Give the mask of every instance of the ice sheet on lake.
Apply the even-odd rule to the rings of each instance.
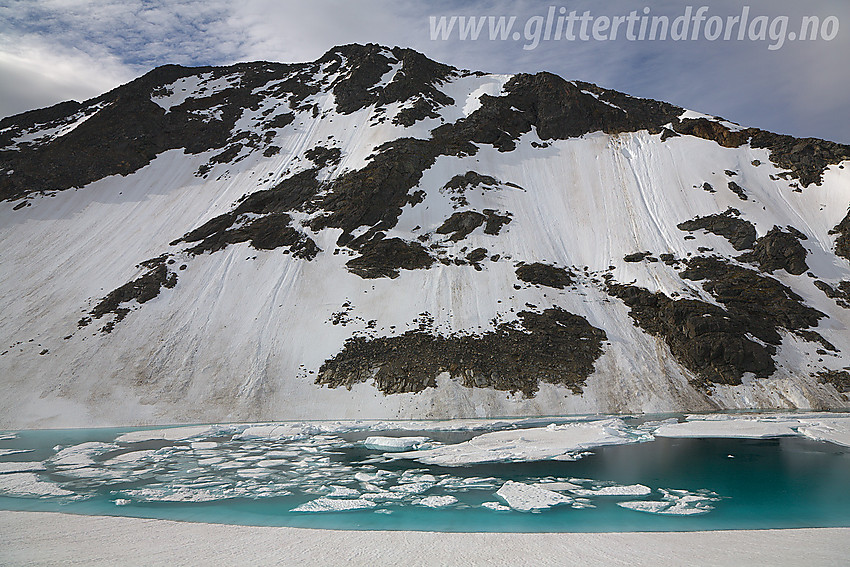
[[[525,512],[543,510],[554,506],[571,503],[572,499],[559,493],[530,485],[509,480],[496,492],[496,496],[514,510]]]
[[[850,447],[850,414],[830,413],[807,413],[797,414],[732,415],[728,414],[693,415],[687,416],[687,421],[680,423],[667,421],[660,424],[653,433],[658,437],[729,438],[771,438],[793,436],[802,436],[815,440]]]
[[[804,436],[817,441],[824,441],[843,446],[850,447],[850,416],[801,420],[802,426],[798,428],[799,433]]]
[[[413,437],[398,437],[376,436],[370,436],[364,442],[364,446],[371,449],[396,452],[397,451],[407,451],[415,449],[429,441],[428,437],[415,436]]]
[[[353,499],[335,499],[323,497],[308,502],[292,509],[293,512],[328,512],[343,511],[372,508],[378,505],[374,502],[363,498]]]
[[[117,437],[114,441],[124,443],[139,442],[155,440],[161,440],[174,441],[183,440],[210,435],[215,433],[215,426],[203,425],[201,426],[190,426],[169,428],[152,430],[143,430],[125,433]]]
[[[43,462],[4,462],[0,464],[0,474],[19,472],[28,472],[41,471],[45,469]]]
[[[323,434],[337,434],[355,432],[414,431],[485,431],[518,426],[531,426],[547,423],[575,422],[584,418],[527,418],[505,419],[484,419],[469,418],[465,419],[439,420],[406,420],[402,421],[382,420],[355,420],[242,424],[228,425],[235,432],[234,439],[255,439],[278,440],[294,439]]]
[[[748,438],[752,439],[771,438],[798,435],[792,427],[800,424],[798,421],[770,421],[742,418],[732,419],[695,419],[680,423],[670,423],[662,425],[655,430],[655,436],[673,438]]]
[[[63,489],[53,482],[47,482],[42,480],[35,474],[31,472],[16,472],[7,474],[0,475],[0,493],[7,496],[40,497],[63,496],[69,496],[74,494],[74,492]]]
[[[545,427],[499,431],[482,434],[466,442],[422,450],[395,454],[394,458],[408,458],[427,464],[446,466],[462,466],[498,462],[524,462],[546,460],[574,460],[580,452],[600,446],[625,444],[651,440],[653,435],[628,427],[620,418],[561,424],[551,424]]]

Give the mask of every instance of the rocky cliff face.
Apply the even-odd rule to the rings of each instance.
[[[6,392],[0,426],[329,418],[416,418],[758,408],[842,408],[850,406],[846,381],[834,379],[850,367],[848,325],[850,147],[817,139],[793,139],[549,74],[502,76],[454,69],[407,49],[351,45],[333,49],[315,62],[302,64],[253,63],[207,68],[161,67],[94,100],[62,104],[0,120],[0,310],[0,376]]]

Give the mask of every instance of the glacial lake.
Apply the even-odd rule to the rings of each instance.
[[[230,524],[366,530],[402,530],[502,532],[676,531],[850,526],[850,447],[820,437],[842,438],[850,422],[849,414],[829,414],[826,422],[817,414],[761,414],[721,416],[679,416],[552,418],[426,422],[307,422],[272,424],[208,425],[160,429],[144,428],[7,431],[0,433],[0,509],[139,517]],[[732,436],[719,437],[715,425]]]

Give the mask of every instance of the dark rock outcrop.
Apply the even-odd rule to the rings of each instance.
[[[841,222],[830,231],[830,234],[837,235],[835,246],[835,253],[840,256],[850,261],[850,210]]]
[[[800,242],[801,237],[806,240],[807,237],[795,229],[784,231],[775,226],[767,234],[757,240],[752,251],[738,257],[740,261],[758,264],[761,270],[765,272],[772,272],[778,269],[785,269],[789,274],[799,275],[809,270],[806,260],[807,252]]]
[[[831,299],[835,300],[836,304],[846,309],[850,309],[850,281],[840,281],[835,287],[821,280],[817,280],[813,282],[815,286]]]
[[[61,109],[89,113],[88,119],[63,136],[41,144],[19,145],[19,149],[0,151],[0,169],[16,171],[14,176],[0,175],[0,199],[16,199],[32,192],[58,190],[81,186],[110,175],[126,175],[136,171],[166,150],[183,148],[185,152],[194,154],[227,146],[235,123],[245,108],[256,107],[262,95],[251,91],[275,78],[284,76],[291,66],[279,64],[264,63],[260,64],[242,64],[226,67],[190,68],[173,65],[160,67],[129,83],[85,103],[80,107],[69,104],[5,119],[0,124],[10,129],[4,134],[10,139],[36,120],[44,129],[73,120],[75,115],[53,118]],[[167,111],[151,100],[151,95],[162,90],[177,79],[200,73],[209,73],[218,77],[236,73],[241,77],[240,85],[226,88],[212,96],[200,99],[191,98]],[[220,119],[204,119],[195,112],[218,105]],[[301,90],[310,90],[309,86],[299,84]],[[52,118],[45,123],[39,121]]]
[[[177,284],[177,274],[169,270],[167,264],[168,257],[164,255],[143,262],[138,266],[146,269],[145,273],[133,280],[115,289],[105,297],[90,311],[89,316],[82,319],[79,323],[80,328],[88,325],[92,318],[100,319],[109,314],[115,315],[114,319],[106,324],[101,330],[104,334],[113,331],[115,323],[124,319],[130,310],[126,305],[132,301],[142,304],[147,302],[158,296],[163,288],[171,289]]]
[[[638,252],[629,254],[624,256],[624,261],[627,262],[634,263],[641,262],[652,257],[652,252],[648,251]]]
[[[441,226],[437,228],[436,232],[440,234],[450,234],[449,240],[456,242],[464,238],[477,228],[484,224],[486,218],[484,214],[474,211],[454,212]]]
[[[349,271],[365,278],[398,277],[400,269],[412,270],[417,269],[425,269],[431,266],[434,260],[418,242],[407,242],[398,238],[376,240],[369,243],[360,248],[361,256],[348,261],[346,265]]]
[[[729,181],[728,184],[728,188],[739,197],[742,201],[748,201],[748,196],[745,190],[739,185],[733,181]]]
[[[687,268],[680,274],[683,278],[702,282],[702,286],[724,307],[693,299],[674,300],[661,293],[653,293],[640,287],[612,283],[607,288],[610,295],[620,298],[630,309],[630,315],[640,327],[649,333],[664,339],[676,359],[686,368],[693,372],[703,384],[739,384],[747,371],[762,379],[768,377],[777,369],[773,357],[782,341],[781,329],[801,334],[806,340],[820,342],[824,339],[815,331],[809,331],[826,315],[802,303],[802,298],[778,281],[751,270],[730,264],[714,257],[697,257],[690,260]]]
[[[622,300],[630,309],[630,315],[641,329],[650,334],[663,338],[675,358],[686,368],[695,374],[702,384],[740,384],[744,373],[750,372],[759,377],[766,378],[776,370],[772,356],[776,349],[771,345],[762,345],[748,337],[747,322],[719,307],[702,301],[686,299],[674,300],[661,293],[653,293],[639,287],[612,283],[608,288],[610,294]]]
[[[446,372],[467,387],[491,388],[533,396],[538,389],[540,381],[569,387],[576,393],[581,393],[584,380],[593,372],[595,362],[602,353],[602,342],[607,339],[605,332],[590,325],[586,319],[558,308],[552,308],[540,313],[525,311],[519,313],[519,323],[499,325],[495,330],[478,335],[445,337],[422,331],[409,331],[399,336],[371,339],[356,337],[348,340],[342,351],[321,366],[316,383],[336,387],[373,380],[376,387],[386,394],[417,392],[436,385],[436,375]]]
[[[380,107],[395,102],[415,101],[414,106],[396,117],[396,122],[406,127],[425,117],[436,117],[435,110],[441,106],[453,104],[453,100],[436,87],[458,72],[453,67],[438,63],[413,50],[398,47],[388,50],[377,44],[358,45],[350,44],[332,49],[319,60],[318,64],[327,64],[326,72],[332,74],[346,67],[345,73],[332,86],[339,112],[348,114],[374,104]],[[393,58],[400,62],[401,67],[387,84],[380,88],[374,88],[392,67]]]
[[[481,97],[482,106],[469,116],[453,124],[441,126],[433,131],[434,138],[454,141],[453,145],[464,145],[466,141],[493,145],[500,151],[512,151],[518,138],[535,127],[540,138],[544,140],[574,138],[591,132],[600,131],[612,134],[642,130],[660,134],[662,126],[681,114],[682,109],[669,104],[647,99],[641,99],[603,89],[588,83],[570,82],[550,73],[542,72],[534,75],[518,74],[511,78],[504,87],[505,95],[496,97],[487,95]],[[599,99],[589,92],[599,92]]]
[[[821,383],[831,384],[840,392],[850,392],[850,372],[843,370],[828,370],[817,373],[816,375]]]
[[[496,211],[491,209],[484,209],[484,213],[486,217],[484,233],[488,235],[498,235],[503,227],[511,222],[512,218],[509,213],[507,214],[500,214]]]
[[[682,222],[676,226],[681,230],[691,232],[702,229],[727,239],[736,250],[744,250],[752,248],[756,240],[756,229],[750,222],[740,218],[740,213],[737,209],[729,208],[724,213],[705,216]]]
[[[566,269],[542,263],[537,262],[529,264],[520,264],[516,269],[517,278],[528,283],[559,289],[563,289],[573,283],[570,273]]]
[[[797,178],[804,187],[812,183],[820,185],[822,181],[822,175],[827,166],[850,158],[850,146],[833,142],[811,138],[796,138],[785,135],[776,134],[755,128],[733,130],[719,122],[703,118],[678,120],[673,122],[674,129],[679,133],[711,140],[725,147],[738,147],[748,142],[752,148],[766,148],[770,150],[770,158],[773,163],[782,168],[788,169],[793,177]]]
[[[747,321],[747,327],[750,333],[766,343],[778,345],[782,340],[778,328],[792,331],[816,327],[820,319],[827,315],[804,304],[802,298],[778,280],[749,269],[731,264],[714,257],[698,257],[690,260],[687,269],[679,274],[685,279],[702,282],[702,287],[707,291],[731,313]]]

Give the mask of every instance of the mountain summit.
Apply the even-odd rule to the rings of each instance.
[[[496,75],[455,69],[411,50],[370,45],[338,46],[311,64],[259,62],[198,69],[167,65],[85,103],[67,102],[0,120],[0,374],[5,394],[0,405],[0,427],[355,418],[432,418],[769,408],[850,408],[850,146],[814,139],[797,139],[549,74]]]

